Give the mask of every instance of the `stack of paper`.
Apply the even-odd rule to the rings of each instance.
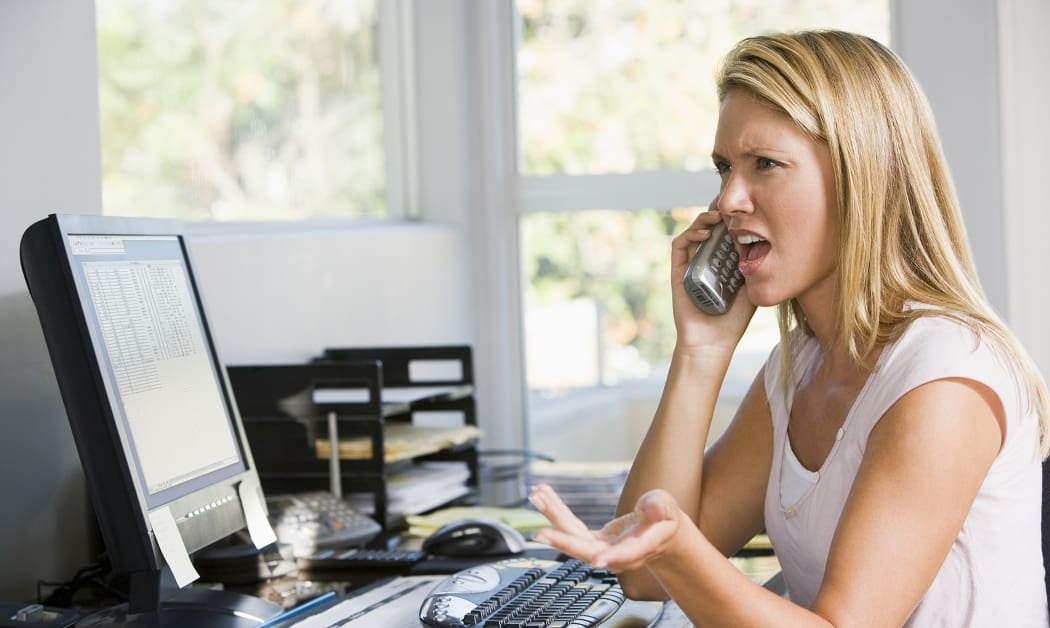
[[[394,462],[438,451],[478,440],[481,436],[481,431],[475,425],[464,425],[456,427],[433,427],[402,423],[386,423],[382,426],[383,434],[384,456],[386,463]],[[361,437],[344,440],[340,439],[338,450],[340,459],[369,459],[373,457],[371,438]],[[316,455],[320,459],[329,459],[331,452],[330,442],[326,439],[318,439],[315,444]]]
[[[469,506],[456,506],[441,509],[425,515],[415,515],[407,517],[409,527],[407,535],[426,538],[444,524],[465,519],[498,520],[509,525],[525,536],[550,524],[546,517],[534,510],[522,508]]]
[[[542,483],[550,484],[562,499],[589,528],[596,529],[601,527],[615,516],[616,507],[625,482],[630,465],[628,462],[557,462],[535,461],[529,465],[526,475],[526,484],[529,491],[537,484]]]
[[[428,511],[438,507],[469,493],[469,470],[464,462],[426,462],[413,464],[408,470],[388,476],[386,480],[388,518],[396,518]],[[373,514],[374,506],[372,493],[355,493],[348,496],[352,508],[367,514]]]

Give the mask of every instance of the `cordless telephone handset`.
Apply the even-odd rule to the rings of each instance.
[[[685,273],[684,282],[686,291],[693,302],[700,310],[712,315],[724,314],[728,309],[736,292],[743,283],[744,279],[737,266],[738,257],[725,221],[712,226],[710,238],[700,243]]]

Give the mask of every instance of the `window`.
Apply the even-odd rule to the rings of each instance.
[[[674,342],[668,276],[669,242],[719,190],[709,159],[718,113],[713,77],[720,59],[739,38],[764,31],[824,27],[859,31],[884,42],[890,41],[888,0],[769,0],[677,1],[517,0],[516,99],[517,202],[525,352],[527,440],[532,448],[562,460],[631,459],[655,410]],[[774,310],[759,310],[736,355],[716,409],[715,432],[729,420],[737,402],[778,338]]]
[[[381,53],[388,48],[383,22],[397,15],[378,0],[276,0],[265,2],[202,1],[98,0],[97,11],[102,129],[104,208],[110,214],[225,220],[343,217],[382,217],[401,210],[391,204],[400,173],[387,162],[390,116],[384,114],[391,87]]]

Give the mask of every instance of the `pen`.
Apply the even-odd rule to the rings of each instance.
[[[325,603],[336,595],[334,591],[330,591],[290,609],[262,623],[258,628],[270,628],[287,620],[303,615]]]

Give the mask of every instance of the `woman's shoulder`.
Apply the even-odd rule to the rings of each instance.
[[[940,361],[981,354],[995,346],[995,342],[976,320],[965,314],[930,308],[920,311],[912,310],[918,315],[908,322],[905,327],[891,346],[895,352],[914,357],[920,356],[934,358]]]
[[[1016,388],[1017,372],[1000,340],[973,318],[963,314],[930,309],[911,321],[901,335],[887,349],[889,354],[879,367],[896,374],[902,381],[912,385],[931,380],[952,377],[971,379],[986,384],[1001,395]]]

